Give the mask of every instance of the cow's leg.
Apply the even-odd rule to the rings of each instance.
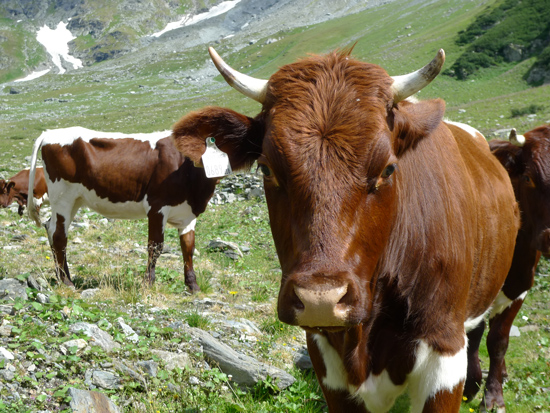
[[[505,405],[503,395],[502,383],[506,372],[505,365],[505,356],[509,342],[509,336],[512,324],[524,301],[524,294],[516,299],[507,307],[501,312],[490,319],[490,326],[487,341],[487,345],[490,361],[489,373],[486,382],[484,397],[481,406],[488,411],[495,409],[499,412],[505,412]]]
[[[467,334],[468,338],[468,362],[467,377],[464,389],[464,395],[468,400],[472,400],[479,390],[482,383],[482,373],[479,358],[479,348],[486,324],[483,319],[478,326],[473,329]]]
[[[194,272],[193,263],[193,255],[195,247],[195,230],[189,230],[188,232],[182,233],[180,230],[180,244],[182,252],[184,263],[184,271],[185,283],[192,293],[200,291],[200,289],[196,281],[196,276]]]
[[[156,262],[161,253],[163,248],[165,219],[164,215],[158,212],[150,212],[148,215],[148,262],[145,276],[145,280],[151,287],[154,283],[155,279],[155,272]]]
[[[66,258],[67,234],[68,225],[64,216],[58,213],[52,211],[52,216],[45,226],[47,230],[48,236],[54,259],[57,279],[69,286],[74,286],[72,281],[70,275]]]
[[[482,408],[504,412],[505,408],[502,386],[503,379],[506,375],[505,356],[509,342],[509,334],[514,320],[522,305],[528,290],[533,286],[536,267],[541,256],[540,252],[531,249],[528,242],[524,242],[519,235],[512,265],[502,290],[495,301],[490,319],[487,345],[490,361],[490,365],[482,404]]]

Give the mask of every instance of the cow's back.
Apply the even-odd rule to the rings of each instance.
[[[519,210],[508,174],[497,159],[491,153],[487,144],[458,126],[454,125],[447,125],[455,137],[462,157],[470,174],[473,185],[473,190],[478,201],[477,215],[478,225],[475,239],[477,255],[470,288],[469,303],[470,318],[479,315],[486,307],[486,300],[497,295],[510,267],[512,257],[509,251],[513,251],[519,223]]]

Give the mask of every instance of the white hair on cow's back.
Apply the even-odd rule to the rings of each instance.
[[[160,131],[149,133],[134,133],[112,132],[106,132],[93,130],[77,126],[78,127],[73,127],[57,129],[50,129],[43,132],[40,137],[42,141],[42,144],[53,144],[55,143],[64,146],[72,143],[79,138],[87,142],[94,138],[119,139],[129,138],[149,143],[153,150],[159,140],[170,136],[172,131],[170,130]]]

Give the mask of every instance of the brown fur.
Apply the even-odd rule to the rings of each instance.
[[[29,170],[26,169],[19,172],[7,180],[0,180],[0,206],[5,208],[12,204],[15,200],[19,206],[18,211],[19,215],[23,215],[23,209],[27,205],[29,177]],[[47,193],[47,188],[44,176],[43,168],[36,168],[36,175],[33,194],[35,198],[40,199]]]
[[[312,314],[311,324],[305,325],[312,360],[331,411],[364,411],[363,407],[350,402],[347,392],[335,391],[325,386],[326,367],[312,335],[323,334],[339,355],[346,369],[348,383],[358,386],[370,375],[387,371],[394,384],[403,384],[414,365],[417,340],[423,340],[442,355],[452,355],[464,347],[464,321],[482,314],[489,308],[501,287],[509,267],[518,224],[518,210],[506,172],[480,141],[460,129],[442,122],[444,102],[437,100],[415,103],[394,103],[390,87],[392,80],[381,67],[352,59],[347,52],[312,57],[283,67],[269,79],[266,102],[256,119],[244,118],[236,133],[248,143],[262,148],[258,161],[267,173],[264,182],[272,230],[283,274],[278,304],[279,319],[297,325],[307,306],[318,302],[302,303],[295,291],[307,289],[312,297],[330,297],[326,291],[345,291],[334,306],[346,310],[325,325]],[[208,108],[183,119],[182,123],[196,125],[212,114],[218,136],[235,135],[235,127],[217,119],[235,115],[229,110]],[[457,412],[462,390],[462,382],[450,392],[444,390],[426,402],[425,412]],[[176,145],[191,157],[202,148],[192,136],[184,136]],[[398,169],[391,175],[384,173],[394,163]],[[200,142],[205,133],[199,132]]]
[[[506,297],[515,301],[501,313],[491,319],[487,345],[490,357],[490,368],[486,384],[483,404],[490,410],[495,407],[504,407],[502,384],[506,371],[504,358],[508,345],[509,333],[513,322],[523,303],[523,299],[517,298],[532,287],[536,268],[541,255],[550,256],[550,125],[544,125],[525,133],[525,143],[521,148],[507,141],[494,140],[489,143],[493,153],[506,169],[510,177],[521,212],[522,223],[517,238],[511,267],[502,290]],[[473,398],[481,383],[481,371],[477,368],[469,377],[467,384],[469,398]]]

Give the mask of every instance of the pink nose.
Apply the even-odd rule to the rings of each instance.
[[[357,285],[352,274],[342,273],[331,276],[315,274],[305,274],[301,273],[291,275],[284,281],[279,294],[278,307],[278,314],[280,320],[289,324],[307,327],[336,327],[345,326],[356,323],[358,314],[363,312],[359,297]]]

